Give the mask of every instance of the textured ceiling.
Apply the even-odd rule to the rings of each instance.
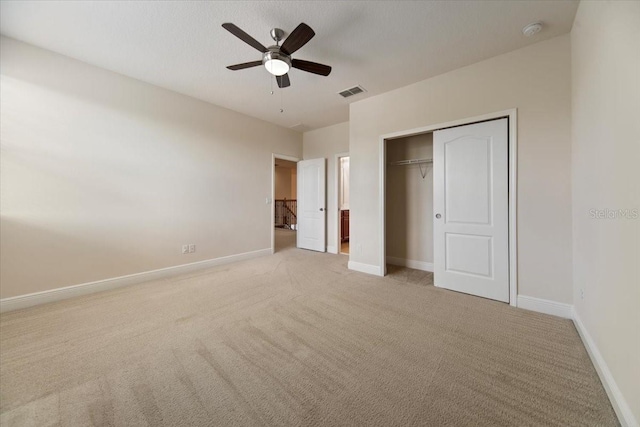
[[[348,103],[400,87],[570,31],[578,1],[500,1],[421,1],[417,2],[349,1],[268,1],[230,2],[104,1],[1,1],[0,6],[0,30],[2,34],[107,69],[286,127],[303,124],[296,129],[308,130],[348,120]],[[323,77],[296,70],[290,71],[291,87],[281,90],[276,86],[271,96],[272,79],[263,66],[234,72],[227,70],[226,65],[262,59],[259,53],[220,27],[223,22],[233,22],[266,46],[273,44],[268,32],[272,27],[280,27],[288,33],[303,21],[315,30],[316,36],[292,57],[328,64],[334,68],[331,76]],[[521,28],[536,19],[545,22],[545,30],[531,39],[522,36]],[[368,92],[345,100],[336,93],[360,83]],[[281,102],[285,112],[280,113]]]

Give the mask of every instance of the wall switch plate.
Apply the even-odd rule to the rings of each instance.
[[[194,253],[196,249],[196,245],[194,244],[189,244],[189,253]]]
[[[182,254],[185,254],[189,253],[189,245],[182,245]]]

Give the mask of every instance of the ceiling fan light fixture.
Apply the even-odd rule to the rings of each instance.
[[[264,66],[268,72],[275,76],[281,76],[288,73],[291,67],[291,63],[290,59],[286,56],[275,50],[270,51],[265,53],[263,58],[263,62]]]
[[[289,72],[290,66],[286,62],[278,59],[273,59],[265,61],[264,65],[267,70],[272,74],[276,76],[281,76]]]

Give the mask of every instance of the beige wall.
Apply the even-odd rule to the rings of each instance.
[[[386,256],[390,257],[416,261],[433,264],[433,171],[432,164],[419,165],[387,166],[386,183]],[[433,158],[433,133],[419,135],[392,140],[387,143],[387,162],[412,159]],[[420,167],[425,174],[424,179]]]
[[[292,188],[293,178],[294,180],[294,174],[292,169],[284,167],[275,167],[275,199],[287,199],[291,200],[296,198],[295,191],[294,193],[295,188]]]
[[[572,134],[574,290],[575,310],[601,353],[636,420],[640,422],[640,219],[598,219],[596,215],[605,215],[604,209],[640,209],[640,2],[588,2],[582,1],[579,7],[572,31]]]
[[[571,103],[570,61],[571,57],[569,35],[542,42],[405,87],[351,104],[350,109],[351,199],[351,261],[380,267],[379,202],[379,137],[384,134],[481,115],[513,108],[518,108],[518,266],[519,294],[566,303],[572,302],[571,239],[571,141],[570,107]]]
[[[3,37],[1,41],[1,236],[1,294],[3,298],[262,249],[270,248],[271,206],[264,203],[270,195],[272,151],[301,158],[302,150],[301,134]],[[181,244],[196,243],[196,254],[181,255]]]
[[[303,157],[305,160],[317,158],[327,158],[327,242],[328,250],[333,251],[337,251],[337,224],[338,207],[336,201],[336,182],[338,170],[335,159],[335,154],[341,153],[349,151],[349,122],[334,125],[303,133]]]

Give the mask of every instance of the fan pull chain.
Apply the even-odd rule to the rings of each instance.
[[[279,92],[280,92],[280,113],[282,113],[284,112],[283,105],[283,97],[282,92],[283,94],[283,89],[281,88]]]

